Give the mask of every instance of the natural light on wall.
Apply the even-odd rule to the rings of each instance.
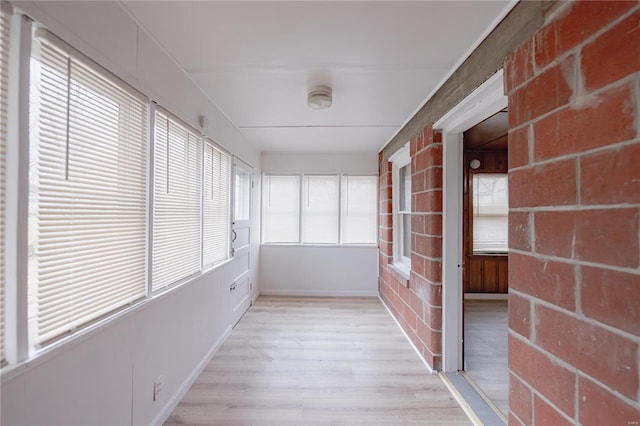
[[[508,251],[508,205],[507,174],[475,173],[473,177],[472,187],[473,193],[473,253],[503,253]]]

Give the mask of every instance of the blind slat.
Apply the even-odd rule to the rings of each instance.
[[[41,345],[145,296],[146,269],[146,175],[147,105],[137,92],[128,91],[111,75],[49,43],[35,38],[31,72],[32,162],[30,205],[29,260],[36,273],[29,276],[35,291],[30,302],[30,318],[35,318],[36,328],[32,342]]]
[[[5,362],[5,332],[4,309],[5,295],[4,248],[5,206],[5,173],[7,134],[6,136],[7,118],[7,94],[8,72],[9,24],[9,15],[4,8],[0,8],[0,365]]]

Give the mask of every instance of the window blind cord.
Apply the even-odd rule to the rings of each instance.
[[[67,86],[66,109],[66,137],[65,160],[65,180],[69,181],[69,167],[70,145],[70,113],[71,91],[71,72],[72,62],[70,57],[67,57]]]

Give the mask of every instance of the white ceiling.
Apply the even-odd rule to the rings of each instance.
[[[426,98],[476,44],[509,6],[507,1],[350,2],[271,1],[243,2],[124,1],[123,6],[177,62],[239,128],[246,138],[264,151],[378,151],[424,102]],[[325,83],[333,88],[333,106],[325,110],[310,109],[305,102],[309,87]]]

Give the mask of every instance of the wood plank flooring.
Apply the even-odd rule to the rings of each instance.
[[[464,330],[465,358],[465,371],[506,416],[508,412],[508,389],[507,340],[507,300],[465,300],[464,304],[465,314]]]
[[[168,419],[166,425],[359,425],[467,425],[471,423],[436,374],[428,372],[378,298],[324,298],[260,297],[247,313]]]

